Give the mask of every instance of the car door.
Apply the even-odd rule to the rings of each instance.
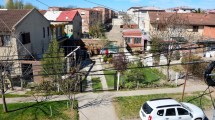
[[[167,108],[166,111],[164,118],[164,120],[178,120],[178,119],[175,108]]]
[[[178,120],[188,120],[192,119],[189,113],[186,109],[182,108],[177,108],[178,118]]]

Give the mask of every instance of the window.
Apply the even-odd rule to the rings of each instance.
[[[165,31],[166,30],[166,26],[162,24],[158,24],[157,29],[159,31]]]
[[[193,32],[198,32],[199,26],[193,26]]]
[[[141,44],[141,38],[134,38],[134,44]]]
[[[131,43],[131,38],[129,37],[125,37],[125,42],[127,43]]]
[[[49,27],[47,27],[47,31],[49,37],[50,34]]]
[[[153,110],[146,102],[142,107],[143,111],[147,114],[150,114]]]
[[[9,46],[10,44],[10,36],[8,35],[1,35],[0,38],[0,47],[3,46]]]
[[[166,116],[175,116],[176,115],[175,108],[169,108],[171,109],[167,109],[166,112]]]
[[[23,33],[21,34],[22,40],[22,44],[26,44],[30,43],[30,33]]]
[[[43,38],[45,38],[45,28],[43,26]]]
[[[81,15],[85,15],[85,12],[81,12]]]
[[[164,112],[164,110],[158,110],[157,115],[159,116],[163,116]]]
[[[189,112],[186,110],[182,108],[177,108],[178,114],[179,115],[189,115]]]

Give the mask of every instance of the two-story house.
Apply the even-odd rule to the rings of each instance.
[[[46,11],[44,14],[44,15],[51,23],[51,25],[52,37],[57,39],[58,40],[63,40],[63,38],[68,38],[76,40],[81,38],[82,28],[82,20],[80,15],[78,11],[74,10],[70,10],[68,11]]]
[[[35,81],[39,80],[33,78],[32,74],[35,75],[39,74],[36,70],[32,70],[34,69],[34,65],[37,64],[37,60],[41,58],[43,54],[48,49],[48,45],[50,41],[51,36],[50,31],[50,23],[37,9],[25,10],[14,10],[0,9],[0,60],[1,66],[4,70],[6,69],[11,75],[15,77],[19,76],[24,77],[29,76],[25,79],[29,80],[33,79]]]

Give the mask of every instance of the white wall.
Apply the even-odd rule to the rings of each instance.
[[[24,48],[19,45],[18,46],[19,49],[20,47],[19,54],[29,55],[28,54],[27,50],[31,52],[33,54],[37,54],[41,55],[48,49],[48,45],[50,41],[51,35],[50,26],[50,22],[41,14],[35,8],[31,13],[26,16],[16,27],[15,30],[15,34],[18,35],[20,40],[22,41],[21,35],[22,33],[26,33],[30,32],[30,43],[24,45],[27,49],[26,51]],[[45,29],[45,37],[43,37],[43,26]],[[48,37],[48,32],[47,27],[49,27],[49,35]],[[18,40],[17,38],[17,42],[18,44]]]

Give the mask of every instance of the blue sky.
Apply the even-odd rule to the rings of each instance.
[[[162,8],[169,8],[179,6],[188,6],[196,8],[211,9],[215,9],[215,0],[90,0],[84,1],[86,0],[39,0],[41,1],[49,6],[64,6],[66,7],[70,5],[78,7],[80,7],[91,8],[89,7],[99,6],[97,5],[86,1],[93,1],[92,2],[104,5],[108,7],[112,8],[116,10],[127,10],[129,7],[134,6],[156,6]],[[27,2],[31,3],[36,6],[40,9],[47,9],[48,7],[42,4],[36,0],[23,0],[23,2],[27,3]],[[4,4],[4,0],[0,0],[0,5]]]

